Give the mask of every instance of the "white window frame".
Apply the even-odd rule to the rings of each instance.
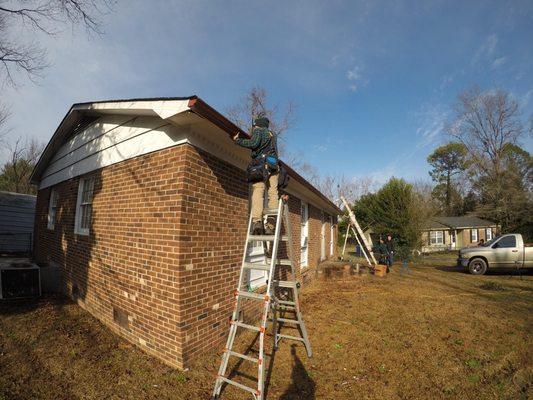
[[[263,264],[267,262],[265,255],[265,251],[263,242],[252,242],[250,246],[248,246],[247,251],[247,261],[253,263],[261,263]],[[268,276],[266,271],[251,269],[248,276],[248,284],[251,290],[255,290],[261,287],[266,285]]]
[[[331,216],[329,217],[330,221],[330,256],[333,256],[334,254],[334,230],[333,217]]]
[[[492,232],[492,228],[486,228],[485,232],[486,240],[487,241],[492,240],[493,237]]]
[[[471,229],[470,231],[470,235],[471,243],[477,243],[478,241],[478,232],[477,228],[475,229]]]
[[[300,264],[300,268],[308,267],[309,243],[309,204],[302,201],[301,204],[301,241]],[[304,209],[306,218],[304,223]]]
[[[92,224],[93,212],[92,206],[94,198],[94,185],[95,181],[94,177],[86,177],[80,179],[79,183],[75,219],[75,234],[82,235],[90,235],[90,228]],[[90,218],[87,226],[82,228],[83,211],[85,207],[90,207]],[[91,191],[90,200],[88,199],[83,200],[83,195],[84,187],[86,183],[91,186],[92,186]]]
[[[320,261],[321,261],[325,260],[327,256],[326,247],[326,217],[324,212],[322,212],[321,217],[321,226],[320,237],[321,235],[320,252],[321,256],[320,257]]]
[[[58,198],[58,193],[56,189],[52,188],[50,192],[49,204],[48,215],[47,225],[47,229],[52,230],[56,229],[55,228],[55,221],[57,212]]]
[[[444,231],[430,231],[430,244],[433,245],[443,245],[444,243]]]

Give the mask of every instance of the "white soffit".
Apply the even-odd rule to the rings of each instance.
[[[174,100],[122,101],[97,103],[81,104],[75,107],[74,110],[93,110],[102,114],[120,114],[143,115],[156,115],[163,119],[167,119],[190,109],[188,105],[190,100],[186,99],[187,100]]]

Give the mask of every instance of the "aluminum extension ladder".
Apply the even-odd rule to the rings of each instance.
[[[373,267],[377,266],[377,262],[372,250],[372,248],[368,242],[358,222],[355,217],[355,215],[351,209],[346,199],[342,196],[340,196],[343,203],[348,212],[348,214],[350,221],[347,227],[346,240],[347,240],[350,230],[350,229],[355,227],[354,234],[358,242],[362,249],[361,243],[359,240],[359,236],[363,243],[373,262]],[[364,253],[370,267],[372,267],[372,264],[368,258],[366,253]],[[343,255],[346,245],[346,241],[343,249]]]
[[[252,395],[254,400],[264,400],[265,368],[265,338],[268,321],[272,322],[273,348],[277,348],[279,341],[285,339],[300,341],[304,343],[308,356],[312,357],[312,351],[300,308],[298,293],[299,285],[295,278],[294,261],[291,234],[289,209],[286,201],[280,198],[277,209],[265,210],[264,217],[276,217],[275,231],[274,235],[252,235],[250,232],[252,224],[251,215],[249,219],[247,235],[237,289],[235,293],[235,306],[230,323],[229,333],[214,387],[212,400],[219,399],[223,384],[229,384],[248,392]],[[230,379],[226,375],[230,357],[236,357],[249,362],[256,363],[258,367],[256,388],[250,387]],[[259,353],[257,358],[233,351],[235,339],[239,328],[259,332]],[[262,315],[258,326],[247,324],[242,321],[241,312],[244,299],[262,303]],[[266,291],[262,294],[247,291],[247,278],[251,270],[260,270],[268,272]],[[248,261],[248,248],[254,242],[263,242],[263,263],[253,263]],[[298,329],[300,336],[293,336],[280,333],[284,324],[290,324]],[[285,241],[289,259],[279,259],[278,254],[280,241]],[[285,280],[277,279],[276,271],[281,272],[279,266],[287,267]],[[282,222],[285,227],[285,235],[282,235]],[[278,313],[282,313],[283,318],[279,317]]]

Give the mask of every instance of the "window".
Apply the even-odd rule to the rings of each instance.
[[[477,229],[471,229],[471,243],[477,242],[478,240],[478,233]]]
[[[263,246],[263,242],[257,242],[253,241],[251,245],[247,247],[246,261],[252,263],[264,263],[265,257],[265,250]],[[266,284],[267,282],[267,271],[252,269],[250,269],[248,279],[249,289],[253,290]]]
[[[512,236],[506,236],[502,237],[499,241],[494,244],[493,248],[512,248],[516,247],[516,237],[511,235]]]
[[[47,228],[50,230],[54,230],[55,224],[56,214],[58,199],[58,194],[56,190],[57,189],[52,189],[50,193],[49,205],[48,216]]]
[[[492,228],[486,228],[486,238],[487,242],[488,240],[492,240]]]
[[[75,233],[83,235],[87,235],[89,234],[92,218],[92,207],[94,187],[94,177],[82,178],[79,184],[75,222]]]
[[[309,207],[307,203],[303,202],[301,204],[301,242],[300,265],[301,268],[308,266],[308,245],[309,223]]]
[[[333,256],[334,252],[334,231],[335,233],[334,225],[334,221],[332,216],[329,217],[330,221],[330,256]]]
[[[443,231],[430,231],[430,244],[433,245],[442,245],[444,242],[443,237],[444,239],[444,235]]]

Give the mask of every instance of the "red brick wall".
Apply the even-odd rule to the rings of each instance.
[[[248,188],[243,171],[205,152],[188,145],[182,145],[122,162],[88,174],[96,178],[92,230],[89,236],[74,235],[74,219],[79,177],[54,186],[59,193],[58,212],[54,232],[46,229],[50,188],[38,191],[36,212],[35,257],[38,262],[56,262],[62,267],[65,292],[77,300],[81,305],[115,331],[170,365],[185,368],[198,355],[225,340],[233,304],[233,293],[236,287],[245,238],[248,204]],[[309,266],[302,273],[307,279],[320,258],[321,211],[310,205]],[[293,247],[298,264],[300,255],[300,200],[292,196],[289,204],[293,231]],[[329,257],[329,220],[326,232],[326,253]],[[244,311],[252,319],[255,310],[249,308]]]
[[[112,329],[169,364],[181,366],[183,347],[175,328],[180,322],[178,304],[181,292],[177,290],[177,272],[181,241],[176,229],[182,218],[183,196],[178,188],[184,184],[185,147],[175,147],[116,164],[88,174],[96,178],[93,205],[93,222],[90,236],[74,235],[74,219],[79,177],[54,185],[59,195],[57,218],[54,231],[46,230],[46,222],[50,189],[40,190],[37,199],[35,256],[38,262],[54,261],[62,267],[65,292],[77,300],[80,304]]]

